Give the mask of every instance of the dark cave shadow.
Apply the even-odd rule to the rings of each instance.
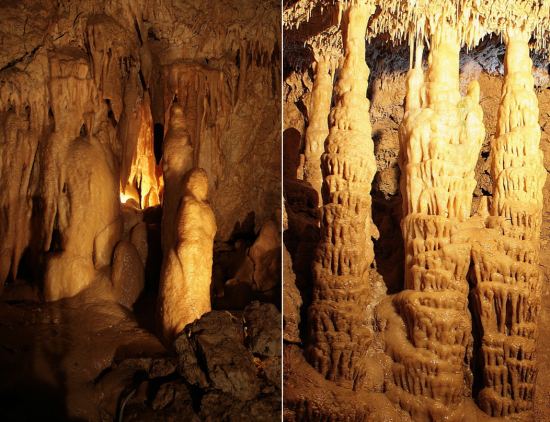
[[[371,191],[372,205],[372,219],[379,232],[379,239],[373,241],[374,245],[375,259],[377,272],[382,276],[387,289],[387,294],[393,294],[402,291],[404,287],[404,250],[403,239],[400,225],[401,217],[402,198],[400,194],[390,197],[386,197],[379,192]]]
[[[302,305],[300,309],[300,322],[299,326],[300,338],[308,339],[307,331],[308,309],[312,299],[312,283],[313,279],[312,266],[320,236],[320,208],[322,202],[317,192],[310,183],[298,179],[298,170],[301,166],[301,156],[304,148],[302,136],[296,128],[287,128],[283,134],[283,194],[287,215],[288,226],[283,235],[283,244],[290,254],[292,261],[292,270],[295,275],[295,282],[302,299]]]
[[[250,284],[243,280],[237,281],[236,277],[246,261],[249,248],[254,244],[260,234],[256,230],[256,219],[255,212],[251,211],[247,215],[244,220],[236,222],[228,240],[221,242],[216,242],[214,248],[214,257],[211,290],[212,310],[223,310],[240,312],[253,301],[257,301],[274,304],[280,310],[281,308],[281,287],[283,283],[279,282],[272,290],[262,291],[254,290]],[[226,284],[232,280],[237,283],[230,287]],[[281,264],[279,259],[279,276]]]
[[[28,247],[24,250],[16,272],[15,281],[12,276],[5,285],[17,283],[13,301],[6,297],[0,298],[0,307],[3,317],[0,326],[0,421],[79,421],[68,416],[66,399],[67,395],[66,374],[60,362],[68,351],[72,336],[66,326],[63,313],[53,304],[43,303],[42,285],[46,258],[50,253],[55,253],[59,243],[55,231],[49,251],[43,254],[42,247],[43,241],[41,228],[44,205],[40,198],[32,196],[31,233]],[[25,290],[30,287],[31,291]]]
[[[14,319],[21,318],[20,312],[24,314],[24,321],[18,320],[14,323],[10,318],[10,324],[3,324],[0,330],[0,369],[0,420],[5,421],[79,421],[83,419],[69,418],[67,411],[66,399],[67,395],[66,375],[61,364],[63,357],[67,355],[72,336],[66,326],[64,314],[55,305],[20,302],[15,307],[4,309],[8,312],[15,312]],[[28,323],[28,320],[34,321],[46,312],[50,314],[50,319],[57,323]],[[10,307],[9,303],[0,303],[0,307]]]
[[[468,307],[471,316],[472,324],[472,330],[471,332],[473,340],[472,355],[472,359],[470,363],[470,367],[473,376],[472,385],[472,397],[477,403],[477,397],[484,386],[483,373],[483,364],[482,341],[484,331],[481,322],[479,313],[476,308],[475,288],[475,271],[473,262],[472,260],[467,278],[469,282]]]
[[[156,306],[159,288],[159,283],[163,257],[161,245],[161,231],[162,209],[160,206],[146,208],[143,213],[143,221],[146,225],[147,231],[147,242],[148,248],[145,269],[144,287],[132,309],[133,318],[135,319],[139,327],[142,328],[156,336],[158,332]]]

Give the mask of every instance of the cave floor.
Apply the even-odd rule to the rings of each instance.
[[[160,357],[167,354],[166,349],[154,335],[139,325],[131,312],[112,300],[107,289],[96,288],[85,291],[75,297],[51,303],[25,300],[0,300],[0,395],[0,406],[3,412],[3,420],[112,420],[117,411],[119,398],[124,389],[131,385],[136,372],[131,370],[119,372],[117,377],[104,376],[113,363],[144,358]]]

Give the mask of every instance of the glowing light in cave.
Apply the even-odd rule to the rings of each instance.
[[[122,189],[121,188],[120,195],[120,203],[125,204],[131,200],[135,201],[135,202],[139,207],[140,203],[140,198],[136,195],[131,194],[130,192],[126,192]]]
[[[161,167],[157,165],[154,154],[153,125],[149,101],[145,101],[141,110],[141,122],[137,140],[134,150],[128,179],[124,187],[121,183],[120,196],[121,203],[126,203],[132,200],[142,209],[159,205],[161,204],[164,185]]]

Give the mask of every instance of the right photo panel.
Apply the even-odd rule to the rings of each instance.
[[[547,172],[550,168],[550,85],[548,51],[550,3],[538,1],[471,1],[287,0],[283,6],[283,278],[283,414],[286,421],[550,421],[550,252],[550,187]]]

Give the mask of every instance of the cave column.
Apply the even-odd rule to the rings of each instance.
[[[536,376],[535,345],[537,330],[537,319],[541,297],[541,281],[539,269],[540,237],[543,200],[542,191],[546,176],[542,153],[539,147],[541,132],[538,122],[539,111],[532,73],[532,62],[529,56],[529,31],[509,27],[505,34],[506,51],[505,60],[505,75],[498,115],[497,136],[492,146],[492,176],[494,183],[491,212],[492,226],[497,228],[494,250],[486,254],[482,244],[477,247],[474,256],[477,271],[475,293],[477,313],[482,327],[481,359],[483,367],[483,387],[478,398],[479,405],[487,414],[500,417],[532,409]]]
[[[374,9],[362,0],[348,5],[344,27],[345,58],[335,90],[335,106],[330,114],[330,131],[321,160],[323,176],[324,203],[321,220],[321,237],[313,264],[313,296],[309,311],[309,343],[307,354],[309,362],[326,378],[349,388],[359,388],[364,376],[363,360],[373,336],[369,321],[369,269],[374,259],[373,246],[371,236],[374,228],[371,218],[371,185],[376,169],[369,117],[369,102],[366,96],[369,73],[365,60],[365,33],[368,20]]]
[[[416,63],[409,73],[407,83],[406,115],[400,128],[402,188],[404,198],[402,228],[405,245],[405,290],[393,297],[393,305],[403,320],[405,330],[396,324],[386,336],[386,348],[393,360],[393,381],[388,388],[388,396],[417,420],[459,420],[463,398],[468,395],[472,377],[469,365],[472,347],[467,275],[470,261],[470,243],[459,232],[470,216],[473,191],[476,185],[474,169],[485,132],[482,121],[482,111],[479,105],[479,87],[476,81],[471,84],[465,97],[459,94],[459,61],[460,43],[457,29],[441,18],[431,35],[427,74],[422,77],[421,64],[422,49],[418,47]]]
[[[332,94],[332,78],[329,72],[329,61],[321,57],[315,62],[315,77],[312,90],[309,117],[309,123],[305,137],[305,153],[304,180],[310,183],[317,193],[320,205],[322,197],[321,189],[323,181],[321,166],[321,156],[324,150],[324,143],[329,133],[328,120],[330,109]]]

